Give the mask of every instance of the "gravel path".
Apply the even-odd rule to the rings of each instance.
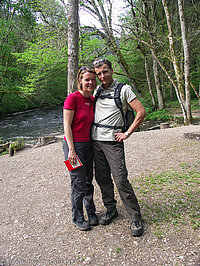
[[[155,234],[156,225],[145,223],[145,234],[139,238],[135,238],[130,235],[129,229],[130,221],[116,191],[117,206],[120,216],[110,226],[98,226],[87,232],[81,232],[72,225],[71,220],[70,189],[70,179],[63,162],[62,142],[38,148],[26,149],[18,152],[16,156],[10,157],[6,155],[0,157],[0,171],[1,197],[0,208],[1,214],[0,265],[112,265],[200,265],[199,253],[200,247],[200,237],[199,230],[194,230],[190,227],[170,227],[163,224],[159,224],[162,238]],[[159,173],[170,170],[179,169],[181,163],[191,164],[199,161],[200,141],[185,139],[183,133],[200,132],[200,126],[186,126],[161,130],[134,133],[125,143],[127,166],[131,182],[143,175],[151,173]],[[98,186],[95,182],[95,200],[98,216],[105,211]],[[144,196],[136,189],[137,197]],[[150,200],[147,193],[146,201]],[[144,206],[140,203],[142,211]]]

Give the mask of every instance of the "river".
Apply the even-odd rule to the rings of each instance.
[[[63,134],[63,121],[62,106],[55,106],[57,107],[52,107],[27,111],[14,114],[3,117],[0,118],[0,140],[5,142],[6,141],[15,140],[19,138],[23,138],[26,143],[36,144],[38,137],[42,136],[51,135]]]
[[[0,141],[6,142],[7,141],[13,141],[19,138],[23,138],[26,143],[34,144],[38,142],[38,137],[50,135],[58,135],[63,134],[63,117],[62,106],[50,107],[41,109],[29,110],[29,111],[12,114],[5,117],[0,117]],[[158,125],[163,121],[156,121],[154,122],[146,121],[140,126],[140,130],[142,131],[150,129],[153,126]]]

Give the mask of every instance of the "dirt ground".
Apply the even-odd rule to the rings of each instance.
[[[1,234],[0,243],[0,265],[114,265],[196,265],[200,265],[200,232],[199,228],[195,230],[189,225],[181,226],[173,226],[168,223],[163,222],[159,224],[154,223],[148,224],[148,218],[144,224],[145,233],[140,237],[132,237],[130,233],[130,221],[116,190],[117,207],[120,215],[113,223],[107,226],[98,226],[89,231],[81,232],[71,223],[70,182],[69,175],[65,168],[61,142],[41,147],[26,149],[18,152],[16,156],[10,157],[6,155],[0,157],[0,181],[1,187],[0,216],[0,230]],[[196,140],[184,139],[184,133],[200,132],[200,126],[187,126],[181,127],[134,133],[125,143],[126,158],[129,178],[134,188],[134,181],[142,175],[180,169],[180,163],[196,163],[200,157],[200,141]],[[105,211],[98,186],[94,180],[95,190],[94,199],[99,217]],[[138,198],[144,197],[138,189],[134,190]],[[146,195],[145,202],[151,201],[150,196]],[[145,206],[140,202],[142,213]],[[159,235],[156,227],[159,226]]]

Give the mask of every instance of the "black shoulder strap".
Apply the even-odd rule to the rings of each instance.
[[[116,106],[120,109],[124,123],[124,128],[126,128],[126,122],[127,124],[126,120],[125,115],[123,111],[122,104],[120,96],[121,91],[122,87],[126,84],[122,83],[119,83],[115,89],[115,93],[114,96],[115,96],[114,98]]]
[[[103,87],[99,86],[95,95],[94,105],[95,105],[98,98],[99,97],[102,90],[102,88]]]
[[[94,102],[94,106],[93,104],[94,108],[94,112],[95,114],[95,110],[96,102],[99,97],[102,90],[103,90],[101,86],[99,86],[96,92]]]
[[[126,121],[125,116],[122,109],[122,105],[120,97],[121,89],[125,84],[121,83],[119,83],[116,87],[115,89],[114,96],[112,96],[109,94],[101,96],[100,97],[101,90],[102,92],[102,87],[100,86],[97,90],[96,94],[95,95],[94,108],[95,110],[95,105],[98,98],[104,99],[107,98],[114,99],[116,105],[120,110],[121,111],[124,122],[124,123],[126,126]],[[124,126],[114,126],[106,125],[95,123],[92,124],[98,127],[102,127],[116,129],[122,129]]]
[[[121,111],[122,109],[122,103],[120,97],[121,90],[122,88],[125,84],[123,83],[118,83],[117,87],[115,88],[114,99],[117,106]]]

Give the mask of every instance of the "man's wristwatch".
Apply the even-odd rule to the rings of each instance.
[[[130,136],[129,132],[127,131],[124,133],[127,138]]]

